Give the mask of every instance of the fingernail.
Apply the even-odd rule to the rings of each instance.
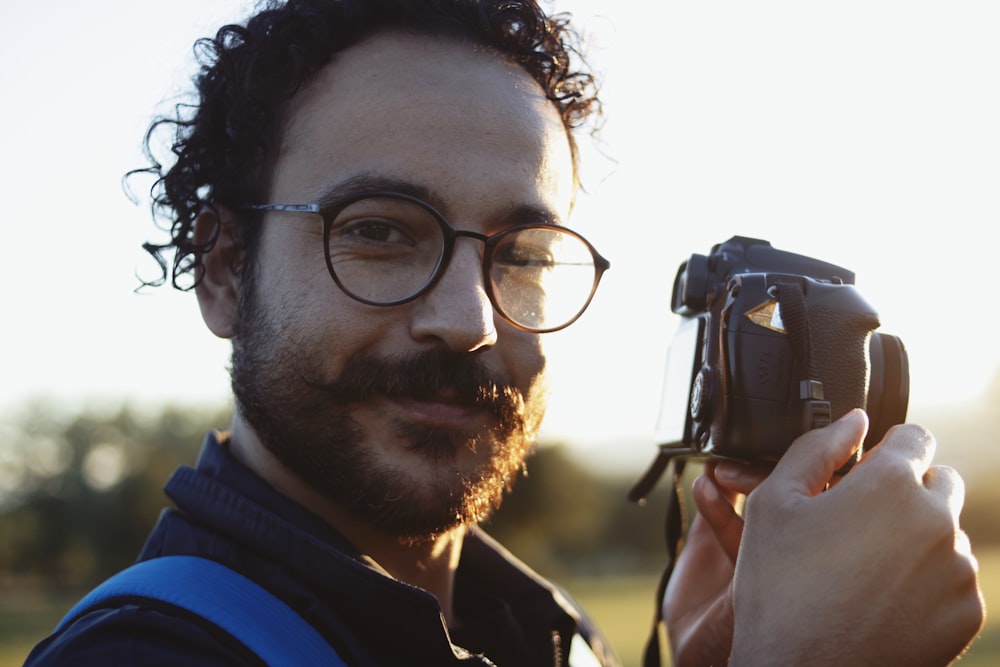
[[[845,423],[859,418],[859,415],[863,413],[863,410],[860,408],[853,408],[845,414],[839,419],[837,421],[845,422]]]
[[[716,502],[721,498],[717,486],[707,477],[702,475],[695,480],[694,484],[695,488],[694,490],[701,495],[706,500],[712,503]]]
[[[714,478],[720,483],[725,486],[735,484],[741,482],[744,478],[742,466],[738,464],[727,462],[718,463],[713,472]]]

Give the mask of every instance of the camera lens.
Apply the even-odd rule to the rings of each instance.
[[[866,409],[870,423],[869,431],[864,444],[866,450],[876,445],[890,428],[905,421],[908,404],[909,388],[909,375],[908,358],[904,345],[898,337],[886,334],[874,333],[871,337],[869,345],[870,366],[871,372]]]

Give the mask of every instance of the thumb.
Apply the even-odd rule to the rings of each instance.
[[[848,461],[862,443],[868,428],[868,417],[862,409],[854,409],[828,426],[808,432],[796,439],[779,461],[768,481],[780,492],[809,496],[822,492],[837,470]]]

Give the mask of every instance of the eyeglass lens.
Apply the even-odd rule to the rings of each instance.
[[[341,288],[356,298],[374,304],[390,304],[404,301],[420,292],[440,271],[446,243],[445,232],[432,211],[410,200],[373,196],[356,201],[341,209],[333,220],[328,221],[327,250],[331,272]],[[546,226],[526,226],[495,236],[484,258],[490,268],[489,277],[494,306],[516,325],[533,330],[557,329],[575,319],[587,304],[593,292],[596,272],[594,255],[584,240],[568,229]]]

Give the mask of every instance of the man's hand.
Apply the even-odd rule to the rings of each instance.
[[[719,489],[712,479],[711,468],[693,484],[693,494],[699,513],[694,520],[667,589],[663,604],[663,618],[669,634],[674,667],[727,664],[732,642],[733,626],[732,579],[743,526],[742,520],[733,509],[736,497]]]
[[[693,522],[664,598],[663,617],[669,635],[674,667],[692,667],[727,664],[731,649],[733,632],[732,580],[743,530],[743,520],[735,508],[741,500],[766,478],[770,468],[710,461],[706,466],[704,475],[694,481],[692,493],[698,512]],[[720,484],[717,478],[718,471],[725,475],[725,485]]]
[[[694,490],[701,515],[680,561],[663,607],[666,621],[680,624],[670,633],[678,665],[726,665],[726,605],[732,603],[732,665],[780,664],[839,665],[946,665],[963,650],[981,628],[985,612],[977,581],[977,565],[957,521],[964,499],[963,481],[953,469],[930,465],[936,443],[927,431],[912,425],[897,427],[835,486],[825,491],[835,472],[860,445],[868,424],[863,412],[855,411],[827,428],[807,433],[796,441],[763,483],[758,472],[735,464],[719,464]],[[749,493],[742,523],[727,501],[738,493]],[[736,554],[731,580],[727,581],[724,566]]]
[[[744,529],[733,580],[734,624],[733,664],[886,665],[947,665],[977,635],[984,618],[983,600],[977,584],[977,564],[957,520],[965,497],[963,481],[952,468],[931,465],[936,443],[928,431],[914,425],[898,426],[835,486],[824,493],[826,484],[862,441],[868,423],[859,409],[827,428],[805,434],[793,444],[769,477],[747,497]]]

